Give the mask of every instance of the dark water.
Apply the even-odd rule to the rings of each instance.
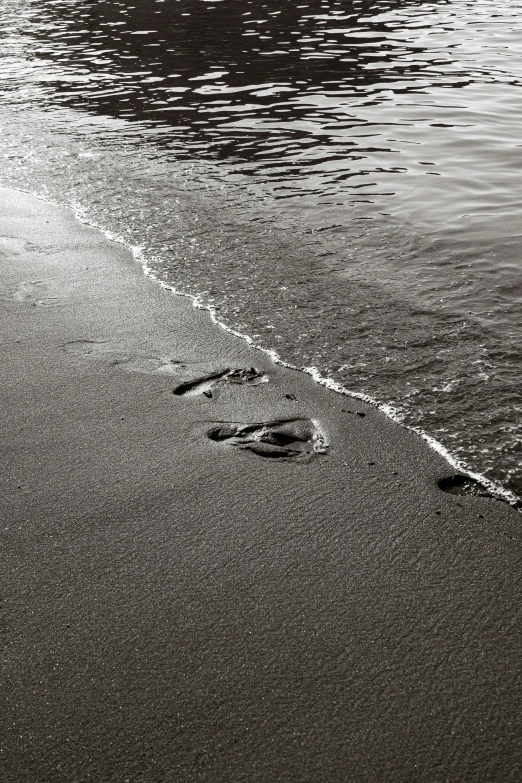
[[[521,460],[522,146],[522,17],[515,1],[457,0],[453,2],[265,2],[240,0],[135,0],[129,3],[80,0],[4,0],[0,9],[1,50],[0,173],[2,181],[77,207],[86,218],[141,248],[157,275],[217,308],[221,319],[298,367],[315,367],[322,374],[388,405],[402,421],[431,435],[470,468],[522,494]]]

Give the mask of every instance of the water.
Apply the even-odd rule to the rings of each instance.
[[[350,389],[389,405],[402,421],[431,435],[468,466],[522,495],[521,444],[522,156],[522,21],[516,0],[325,2],[289,3],[253,0],[139,0],[130,3],[81,0],[4,0],[0,9],[1,50],[0,181],[79,208],[88,220],[140,247],[157,276],[216,308],[221,320],[296,366],[312,368]]]

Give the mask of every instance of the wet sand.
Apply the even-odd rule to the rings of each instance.
[[[128,251],[75,220],[71,212],[3,188],[0,192],[0,297],[3,431],[2,454],[4,702],[3,750],[7,781],[30,782],[254,782],[509,781],[522,776],[521,616],[522,542],[520,513],[493,499],[441,492],[437,483],[455,471],[421,440],[367,405],[319,387],[309,376],[273,365],[269,358],[212,324],[208,315],[147,279]],[[259,374],[229,374],[254,367]],[[200,387],[191,382],[212,377]]]

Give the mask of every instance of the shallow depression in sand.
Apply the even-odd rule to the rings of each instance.
[[[145,374],[174,375],[178,374],[184,365],[176,359],[165,358],[143,354],[131,354],[118,350],[114,343],[85,339],[81,339],[68,342],[61,346],[62,350],[81,360],[93,360],[106,362],[109,367],[116,368],[129,372],[136,372]]]
[[[21,281],[18,286],[17,290],[11,293],[1,293],[0,298],[5,302],[10,302],[28,305],[36,307],[62,307],[67,303],[62,297],[49,295],[52,291],[52,281],[44,280],[33,280],[31,281]]]
[[[207,435],[211,440],[249,451],[266,458],[277,459],[305,459],[318,454],[326,454],[328,447],[326,437],[318,423],[306,418],[290,418],[246,424],[234,422],[225,422],[217,423],[208,430]]]

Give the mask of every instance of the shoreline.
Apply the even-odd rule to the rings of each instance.
[[[6,755],[10,776],[18,781],[263,781],[436,781],[509,778],[522,769],[520,671],[521,642],[515,630],[522,619],[519,597],[522,534],[518,513],[504,502],[440,491],[438,482],[453,475],[446,461],[417,436],[363,401],[329,391],[302,372],[275,365],[270,357],[213,324],[208,314],[146,279],[128,250],[76,220],[71,210],[1,187],[0,247],[3,373],[2,400],[7,425],[2,466],[5,552]],[[316,422],[328,443],[327,453],[313,453]],[[192,394],[172,393],[186,383]]]
[[[174,295],[190,300],[195,308],[207,312],[213,324],[233,336],[244,341],[252,348],[265,354],[272,362],[285,368],[309,375],[319,385],[344,396],[361,401],[374,407],[397,425],[416,435],[445,460],[457,473],[462,474],[483,487],[486,493],[498,500],[505,502],[522,513],[522,498],[501,484],[474,470],[462,460],[452,454],[449,449],[422,428],[404,423],[400,416],[396,415],[393,404],[382,402],[363,392],[354,392],[332,378],[323,375],[314,367],[299,367],[286,362],[275,350],[259,344],[247,334],[235,330],[219,319],[217,311],[211,306],[204,305],[199,296],[186,292],[163,280],[154,272],[142,248],[128,243],[123,236],[118,235],[87,218],[84,210],[49,200],[28,191],[1,186],[32,197],[46,204],[71,211],[78,222],[103,234],[108,241],[117,243],[130,252],[135,262],[140,265],[144,275]]]

